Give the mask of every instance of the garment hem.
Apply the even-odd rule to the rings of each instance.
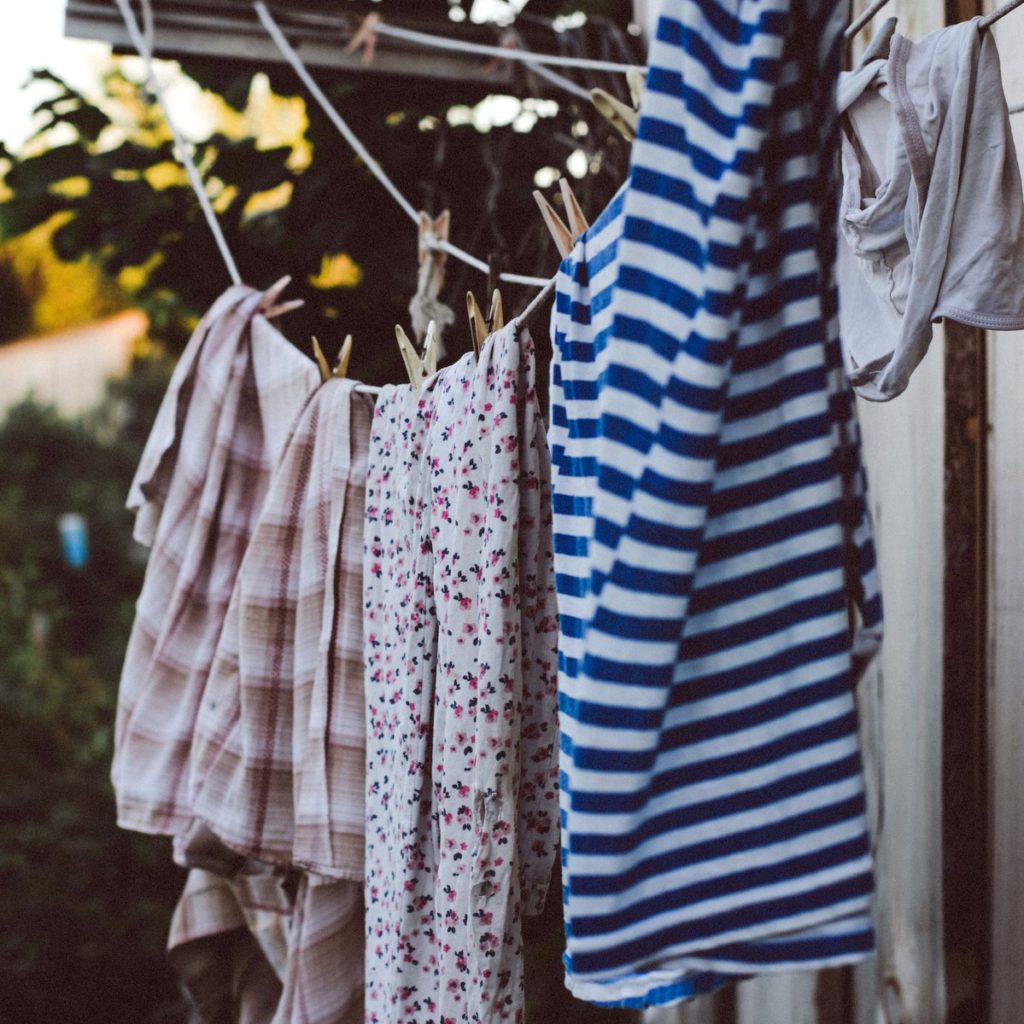
[[[761,964],[744,966],[740,964],[721,964],[696,958],[690,961],[692,965],[674,981],[663,982],[638,988],[634,985],[608,986],[593,982],[581,982],[566,976],[566,986],[574,997],[600,1006],[638,1009],[679,1005],[710,994],[724,986],[759,976],[808,972],[860,963],[876,955],[876,949],[873,944],[871,949],[794,963],[792,960],[775,964]],[[700,976],[717,975],[715,984],[699,985]],[[659,990],[669,990],[659,999]]]
[[[1024,330],[1024,313],[1018,316],[979,313],[954,307],[938,307],[932,315],[933,319],[944,318],[970,326],[982,329],[1001,331],[1013,331]]]
[[[717,937],[718,945],[704,954],[694,945],[688,950],[683,945],[677,953],[668,953],[660,959],[665,967],[658,967],[657,962],[631,968],[628,964],[615,971],[608,971],[608,980],[579,978],[566,969],[566,986],[578,997],[593,1002],[600,1001],[610,1006],[623,1006],[627,1000],[647,1000],[652,991],[686,983],[686,977],[694,973],[705,974],[709,972],[747,976],[795,969],[793,958],[782,959],[776,964],[761,963],[745,965],[736,961],[718,961],[714,956],[714,948],[797,937],[810,929],[839,923],[860,915],[873,921],[871,893],[852,899],[838,914],[833,907],[822,913],[807,913],[785,922],[771,921]],[[874,939],[872,934],[871,949],[820,957],[799,962],[799,969],[812,965],[827,966],[856,961],[873,952]],[[678,973],[679,977],[654,983],[651,976],[660,971]],[[643,1002],[636,1005],[666,1005],[658,1002]],[[692,996],[681,995],[675,1002]]]
[[[198,813],[195,818],[209,828],[221,843],[231,851],[261,863],[283,868],[293,868],[332,882],[350,881],[363,883],[365,875],[364,868],[361,864],[359,869],[341,869],[319,864],[309,861],[247,844],[229,837],[211,820]]]

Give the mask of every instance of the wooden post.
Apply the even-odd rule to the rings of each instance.
[[[972,1024],[990,1019],[991,889],[988,782],[988,625],[988,513],[986,336],[983,330],[946,322],[944,541],[945,552],[943,693],[943,862],[942,866],[945,973],[948,1024]],[[983,13],[982,0],[946,0],[946,22],[953,25]]]
[[[1024,415],[1021,397],[1024,392],[1024,332],[989,334],[989,411],[993,430],[989,441],[991,510],[991,594],[989,620],[992,647],[989,722],[992,874],[992,925],[990,949],[991,1024],[1019,1024],[1024,1018],[1024,898],[1022,882],[1022,851],[1024,847],[1024,596]],[[1011,105],[1024,102],[1024,12],[1018,12],[998,22],[993,31],[1001,56],[1005,92]],[[1011,117],[1019,161],[1024,167],[1024,113]]]
[[[948,1024],[970,1024],[989,1020],[990,886],[987,742],[987,431],[985,336],[981,330],[947,322],[946,329],[945,558],[945,611],[943,688],[943,908]]]

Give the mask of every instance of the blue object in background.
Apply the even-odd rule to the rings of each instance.
[[[80,513],[65,513],[58,518],[58,525],[64,557],[67,564],[73,568],[79,569],[85,567],[89,559],[88,529],[86,519]]]

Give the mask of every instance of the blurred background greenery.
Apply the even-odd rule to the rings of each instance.
[[[189,1017],[163,956],[169,915],[183,883],[165,841],[117,830],[108,778],[118,676],[145,563],[124,508],[126,491],[174,361],[198,318],[229,281],[173,150],[167,125],[142,87],[139,62],[111,57],[94,94],[84,95],[46,68],[33,75],[47,95],[37,108],[37,131],[18,151],[0,150],[0,345],[92,324],[125,309],[142,309],[150,326],[135,340],[127,372],[108,384],[100,404],[74,416],[29,398],[0,410],[0,924],[0,1024],[171,1024]],[[265,287],[286,273],[294,278],[286,298],[302,297],[306,306],[285,321],[284,330],[303,349],[315,333],[331,354],[345,333],[356,335],[352,375],[376,383],[403,377],[392,325],[405,322],[416,275],[416,231],[284,68],[197,60],[163,73],[192,81],[210,130],[192,141],[234,254],[248,283]],[[452,240],[477,255],[501,254],[520,273],[548,276],[558,260],[530,193],[567,172],[586,211],[594,217],[623,179],[626,146],[585,103],[562,97],[492,97],[474,85],[411,85],[408,80],[318,75],[333,100],[414,205],[435,212],[452,209]],[[529,930],[532,1022],[623,1019],[568,1000],[560,976],[561,929],[556,888],[544,919]],[[610,23],[625,38],[627,3],[531,0],[525,13],[542,18],[584,10],[591,19],[571,31],[601,34]],[[72,511],[86,517],[91,555],[85,568],[72,568],[60,552],[57,517]],[[451,261],[443,298],[457,311],[468,287],[483,295],[483,276]],[[447,342],[453,358],[469,343],[460,316]],[[418,16],[433,7],[441,24],[455,3],[416,3]],[[505,289],[506,311],[526,302],[528,291]],[[384,0],[384,13],[410,5]]]

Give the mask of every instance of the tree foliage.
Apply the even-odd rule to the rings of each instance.
[[[417,269],[415,228],[314,103],[305,103],[302,129],[286,144],[267,145],[245,116],[241,131],[218,125],[194,147],[231,249],[247,282],[262,287],[288,273],[295,280],[289,295],[305,299],[305,308],[288,319],[285,329],[296,344],[307,347],[314,333],[332,349],[347,332],[357,338],[352,372],[372,382],[401,378],[401,363],[391,339],[395,322],[406,322]],[[5,183],[12,196],[0,206],[0,237],[16,236],[59,214],[64,217],[52,240],[62,259],[95,256],[109,275],[127,281],[173,346],[182,344],[190,318],[201,313],[228,283],[227,274],[186,180],[174,168],[174,151],[158,111],[138,87],[116,71],[107,76],[105,99],[96,105],[48,72],[40,73],[56,91],[40,108],[45,132],[63,143],[10,161]],[[575,186],[585,208],[594,216],[615,191],[624,171],[626,147],[588,104],[562,93],[522,101],[521,116],[488,126],[486,106],[472,110],[486,95],[478,85],[375,75],[350,76],[317,74],[329,96],[411,203],[430,212],[452,209],[452,241],[482,258],[501,252],[510,269],[537,276],[549,276],[558,260],[532,199],[536,171],[548,167],[563,172],[571,153],[593,171]],[[235,113],[252,114],[255,76],[265,74],[276,97],[302,97],[301,85],[286,65],[262,69],[223,60],[187,62],[185,72]],[[446,300],[458,311],[467,288],[484,291],[484,276],[450,259]],[[528,290],[505,288],[506,309],[526,302]],[[455,354],[469,341],[458,321]]]
[[[183,880],[171,863],[168,843],[116,829],[109,780],[116,684],[144,564],[132,542],[123,498],[141,450],[137,418],[166,383],[166,372],[150,361],[112,396],[101,417],[91,424],[63,419],[53,410],[27,402],[12,409],[0,426],[0,730],[0,892],[0,1020],[28,1024],[57,1021],[79,1024],[154,1024],[183,1018],[182,1005],[163,960],[168,914]],[[62,558],[56,518],[68,510],[82,513],[88,521],[91,558],[86,569],[71,569]]]

